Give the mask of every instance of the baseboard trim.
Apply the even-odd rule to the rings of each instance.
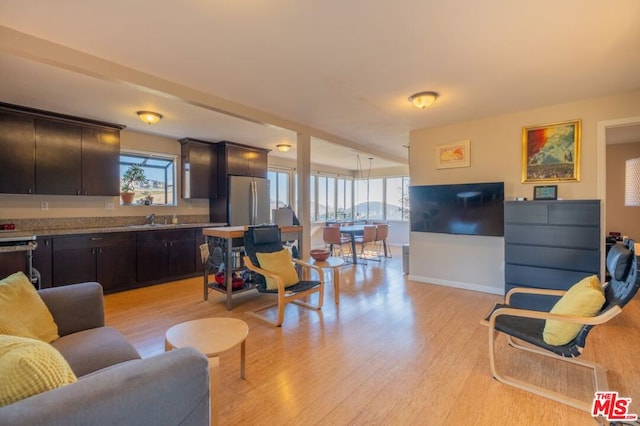
[[[502,296],[504,295],[504,289],[500,289],[493,287],[469,283],[454,281],[444,280],[436,278],[425,277],[413,275],[409,275],[408,277],[410,280],[422,283],[431,284],[462,289],[494,294]]]

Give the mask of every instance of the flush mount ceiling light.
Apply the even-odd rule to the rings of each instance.
[[[290,151],[291,147],[291,145],[289,144],[277,144],[276,146],[279,151],[282,152],[286,152]]]
[[[147,111],[138,111],[137,114],[142,121],[150,125],[159,122],[160,120],[163,116],[160,114],[155,112]]]
[[[413,103],[414,106],[421,109],[424,109],[428,107],[433,104],[438,97],[438,93],[430,91],[420,92],[410,96],[408,100]]]

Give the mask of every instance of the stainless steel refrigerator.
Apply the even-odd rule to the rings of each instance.
[[[256,225],[270,222],[270,202],[269,183],[268,179],[255,177],[237,176],[228,176],[228,221],[230,226],[251,225]]]

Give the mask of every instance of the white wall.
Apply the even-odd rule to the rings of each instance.
[[[582,119],[581,162],[581,178],[579,182],[558,183],[558,196],[567,199],[596,199],[598,174],[606,171],[597,169],[597,126],[599,122],[637,115],[640,111],[640,90],[616,95],[545,107],[518,113],[461,123],[443,127],[413,131],[410,135],[410,176],[412,185],[505,181],[505,199],[513,199],[517,196],[532,198],[533,184],[521,183],[522,150],[522,127],[578,119]],[[448,235],[425,233],[410,233],[410,278],[420,281],[473,289],[502,294],[504,286],[504,238]],[[435,162],[435,145],[470,139],[471,167],[437,170]]]

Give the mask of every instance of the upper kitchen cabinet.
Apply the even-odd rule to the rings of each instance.
[[[82,127],[66,123],[42,119],[35,119],[36,147],[36,192],[40,194],[75,195],[81,195],[82,149]]]
[[[0,103],[0,192],[11,193],[29,193],[63,195],[84,195],[115,196],[119,195],[119,173],[120,131],[124,126],[115,125]]]
[[[35,192],[35,130],[33,117],[7,111],[0,109],[0,193],[30,194]]]
[[[120,176],[119,171],[120,149],[120,130],[111,128],[82,126],[82,195],[93,195],[116,196],[120,196]]]
[[[216,185],[217,163],[217,149],[215,145],[207,142],[194,139],[185,138],[180,140],[181,146],[182,190],[182,198],[201,198],[208,199],[217,197]]]
[[[218,159],[219,175],[225,176],[225,175],[248,176],[266,178],[268,169],[268,154],[269,150],[242,145],[229,142],[220,142],[216,144],[218,147]]]

